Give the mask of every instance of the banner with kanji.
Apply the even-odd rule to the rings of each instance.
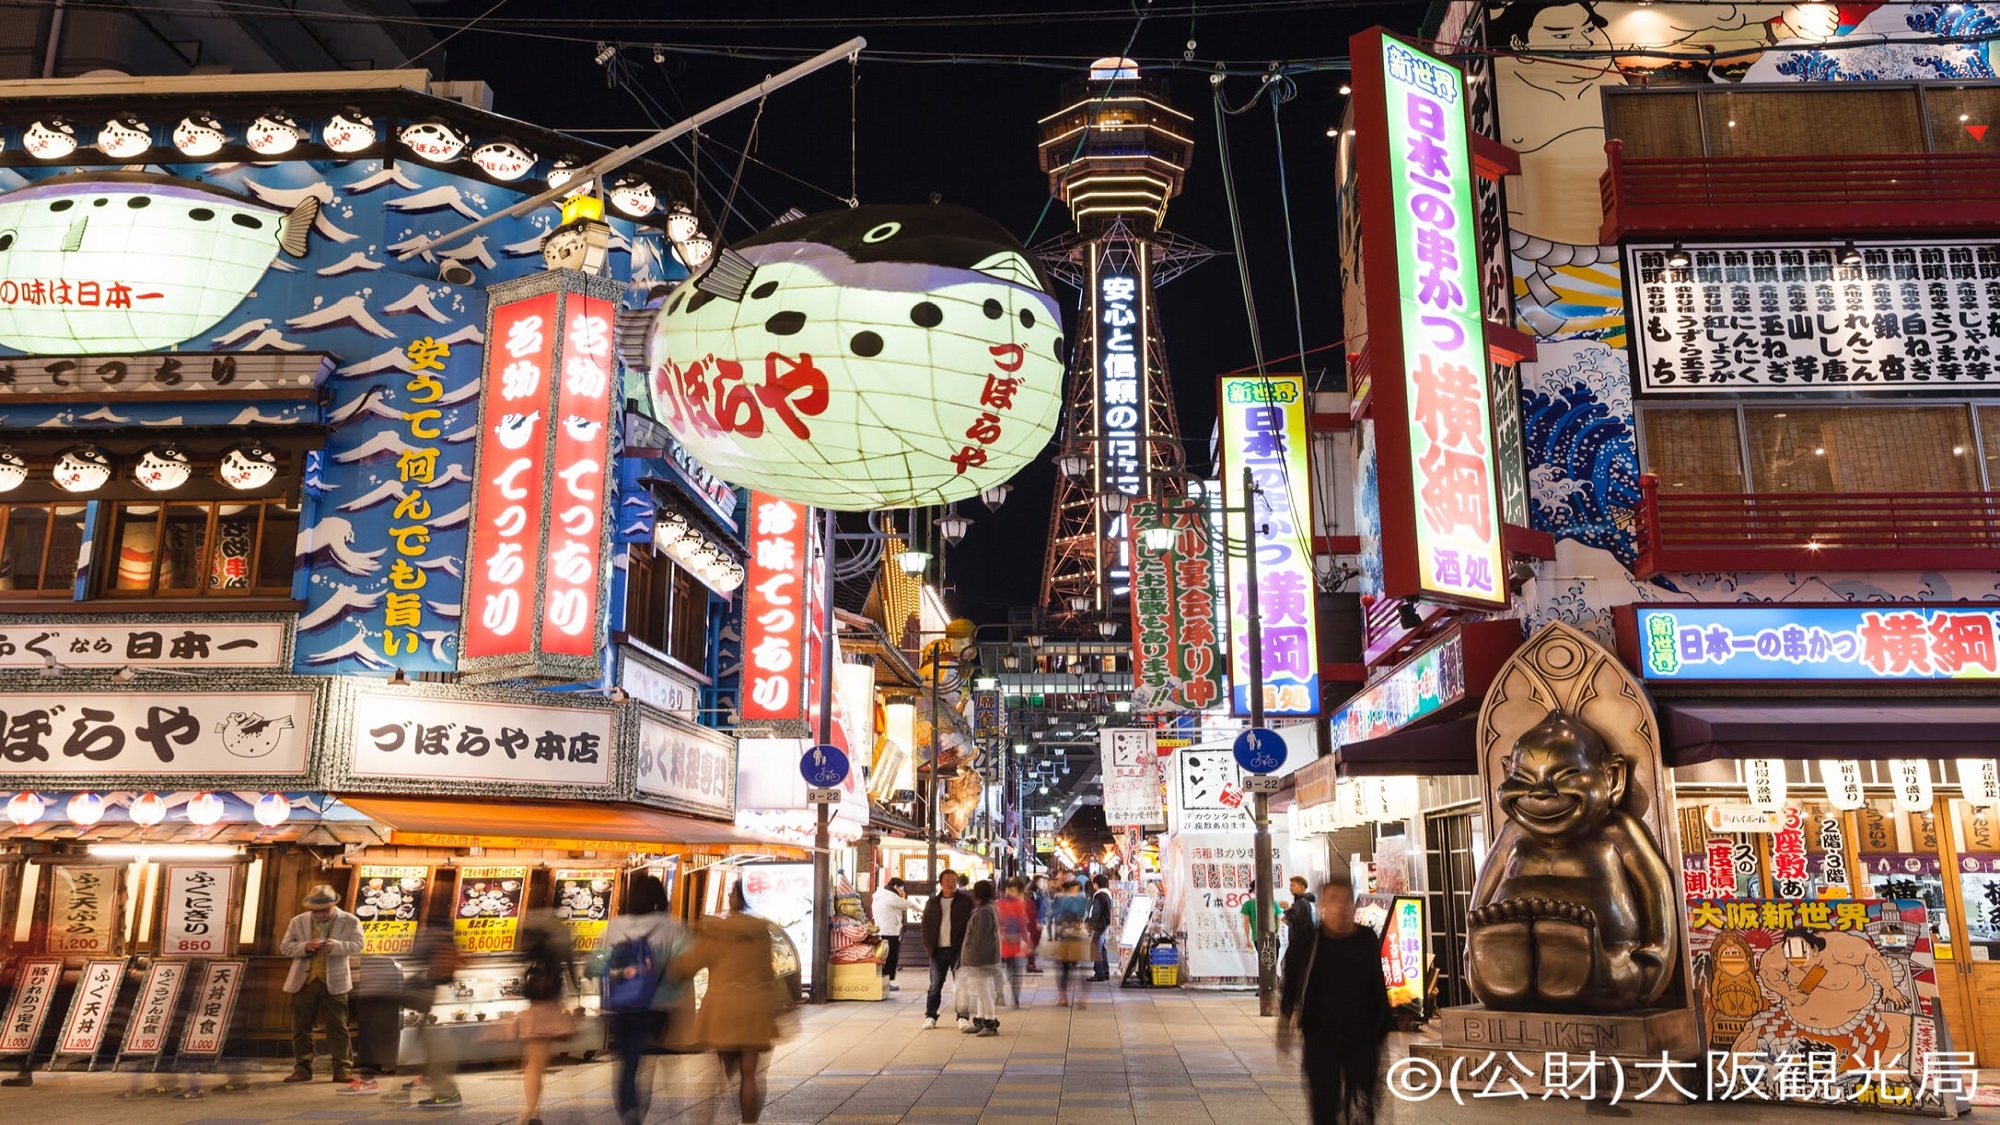
[[[1132,630],[1136,686],[1147,710],[1161,710],[1176,706],[1192,709],[1210,708],[1222,700],[1226,668],[1218,626],[1218,579],[1210,515],[1203,511],[1166,511],[1166,506],[1155,500],[1133,501],[1128,514],[1136,535],[1161,526],[1176,531],[1170,548],[1158,552],[1142,546],[1133,557]]]

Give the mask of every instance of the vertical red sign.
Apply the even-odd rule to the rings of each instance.
[[[562,365],[553,430],[554,467],[544,589],[543,652],[587,658],[597,651],[595,626],[602,597],[601,558],[606,497],[612,388],[611,352],[613,311],[610,301],[572,293],[564,308]]]
[[[475,489],[475,517],[469,546],[462,655],[467,658],[533,656],[537,584],[543,575],[541,517],[546,507],[545,486],[548,426],[556,421],[546,417],[555,340],[558,294],[551,293],[506,304],[495,309],[487,342]]]
[[[752,492],[748,522],[749,552],[746,581],[743,719],[748,720],[795,720],[804,716],[805,617],[808,605],[805,583],[811,508],[759,492]]]

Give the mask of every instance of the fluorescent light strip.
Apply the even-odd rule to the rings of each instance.
[[[213,844],[167,844],[145,845],[99,844],[89,846],[88,853],[93,858],[134,860],[132,861],[167,859],[213,859],[232,858],[244,854],[241,846]]]

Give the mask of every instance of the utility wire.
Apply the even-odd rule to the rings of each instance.
[[[1296,244],[1290,207],[1280,110],[1281,104],[1296,97],[1297,89],[1290,79],[1275,74],[1268,85],[1273,122],[1278,182],[1281,198],[1281,211],[1284,221],[1288,265],[1299,357],[1303,357],[1307,352],[1303,330],[1302,299],[1296,259]]]

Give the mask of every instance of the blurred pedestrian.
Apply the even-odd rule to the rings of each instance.
[[[447,1109],[462,1105],[462,1098],[454,1076],[457,1049],[452,1033],[432,1014],[438,989],[454,983],[462,958],[449,926],[440,924],[420,929],[409,958],[418,967],[404,1006],[418,1013],[425,1060],[422,1075],[404,1085],[418,1096],[414,1104],[423,1108]]]
[[[1281,994],[1280,1046],[1289,1048],[1290,1031],[1295,1024],[1301,1040],[1300,1060],[1311,1105],[1313,1125],[1368,1125],[1375,1120],[1381,1049],[1390,1027],[1391,1013],[1383,972],[1379,940],[1370,928],[1356,924],[1352,881],[1346,873],[1336,871],[1322,885],[1318,897],[1319,921],[1309,938],[1291,944]]]
[[[959,969],[959,988],[966,993],[971,1026],[962,1029],[965,1033],[985,1037],[997,1036],[999,1024],[997,1017],[998,998],[1003,986],[1001,976],[1002,944],[994,885],[989,880],[974,882],[971,892],[975,907],[968,921]]]
[[[972,898],[959,890],[957,873],[947,868],[937,874],[937,892],[926,902],[922,918],[922,936],[931,966],[926,1002],[924,1029],[934,1029],[937,1025],[945,978],[954,973],[959,965],[965,930],[973,910]],[[954,990],[954,1004],[961,1031],[970,1026],[961,980]]]
[[[889,991],[899,991],[895,978],[900,957],[901,938],[911,903],[905,895],[906,883],[902,878],[891,878],[875,892],[871,905],[871,910],[878,934],[887,948],[883,972]]]
[[[777,1037],[777,1013],[789,1006],[773,966],[771,923],[749,912],[740,882],[731,891],[731,911],[727,916],[703,918],[688,950],[673,961],[671,975],[678,981],[691,980],[701,969],[708,969],[707,991],[696,1015],[694,1040],[716,1049],[726,1075],[739,1081],[739,1106],[744,1124],[757,1123],[765,1096],[758,1072],[762,1054],[770,1050]]]
[[[1087,918],[1089,904],[1075,878],[1071,876],[1066,878],[1050,908],[1050,935],[1058,970],[1058,1006],[1067,1006],[1071,1003],[1072,979],[1087,956],[1088,927]],[[1075,1003],[1079,1008],[1084,1006],[1082,982],[1078,980],[1075,992]]]
[[[609,1014],[619,1058],[613,1100],[620,1121],[627,1125],[643,1120],[651,1090],[640,1091],[640,1071],[648,1053],[660,1039],[671,1008],[683,985],[667,969],[688,945],[685,929],[668,914],[668,896],[660,878],[646,872],[632,878],[623,912],[611,919],[591,963],[591,975],[602,982],[602,1010]]]
[[[402,971],[394,958],[384,953],[364,954],[354,958],[352,995],[356,1029],[355,1046],[355,1077],[338,1092],[351,1095],[371,1095],[380,1093],[378,1078],[395,1074],[398,1062],[403,983]]]
[[[1093,879],[1088,915],[1091,949],[1094,961],[1093,981],[1106,981],[1110,979],[1110,954],[1106,944],[1114,921],[1115,910],[1113,897],[1108,889],[1110,881],[1108,875],[1100,874]]]
[[[1029,937],[1026,972],[1031,975],[1040,975],[1043,971],[1038,964],[1039,946],[1046,936],[1045,930],[1048,914],[1049,898],[1045,877],[1037,874],[1031,881],[1026,898],[1030,908],[1031,920],[1031,932]]]
[[[313,1028],[316,1022],[323,1025],[330,1050],[333,1081],[343,1085],[352,1082],[348,1020],[348,996],[353,987],[350,959],[361,952],[364,944],[357,916],[338,908],[339,896],[329,885],[317,885],[303,898],[304,911],[292,917],[280,942],[279,952],[292,959],[283,990],[291,996],[292,1039],[295,1068],[284,1080],[287,1084],[311,1081],[314,1056]]]
[[[520,1125],[542,1125],[538,1114],[544,1076],[557,1042],[573,1037],[578,1027],[572,997],[581,987],[572,957],[573,950],[570,930],[548,909],[539,909],[522,921],[515,950],[524,963],[520,993],[530,1006],[518,1016],[516,1029],[523,1046],[523,1104],[517,1119]]]
[[[1027,959],[1034,947],[1032,911],[1026,896],[1027,888],[1026,881],[1018,876],[1007,879],[1005,892],[996,904],[1000,923],[1001,953],[1014,1008],[1024,1007],[1022,999],[1023,973]]]

